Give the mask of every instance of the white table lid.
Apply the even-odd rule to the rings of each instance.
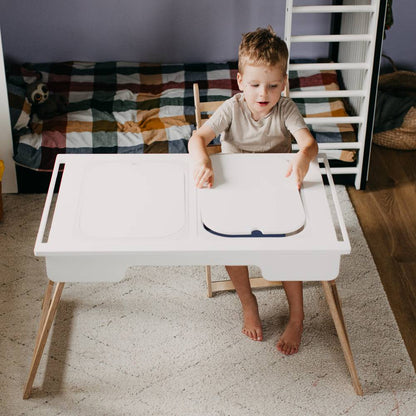
[[[82,235],[92,238],[162,238],[175,234],[184,227],[187,213],[185,187],[185,170],[183,165],[168,161],[155,161],[149,162],[145,160],[138,163],[106,162],[93,164],[85,172],[82,182],[79,211],[79,230]]]
[[[230,157],[223,155],[219,158],[212,158],[215,175],[213,187],[201,189],[198,193],[200,209],[201,221],[208,230],[213,233],[228,236],[292,235],[301,231],[305,223],[305,213],[302,201],[294,179],[285,177],[288,168],[289,158],[273,165],[262,163],[260,159],[251,164],[248,170],[235,154]]]

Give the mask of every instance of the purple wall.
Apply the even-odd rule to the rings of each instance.
[[[96,61],[117,60],[165,62],[197,62],[220,61],[236,58],[238,46],[242,33],[271,24],[279,35],[283,37],[285,9],[285,0],[36,0],[0,0],[0,22],[6,59],[21,62],[31,62],[77,60],[92,60]],[[309,44],[300,54],[305,57],[327,56],[327,45]],[[312,25],[309,16],[302,16],[298,26],[313,33],[316,23]],[[318,17],[318,28],[329,27],[329,18],[322,15]]]
[[[416,0],[393,0],[393,15],[394,21],[393,25],[386,33],[386,38],[383,45],[383,53],[391,57],[395,62],[399,68],[407,68],[416,71],[416,24],[415,20],[416,10]],[[387,62],[383,59],[382,64],[384,66],[388,66]]]
[[[21,62],[61,61],[66,60],[93,60],[97,61],[118,60],[165,62],[197,62],[220,61],[236,58],[237,49],[242,33],[271,24],[279,35],[283,37],[285,9],[285,0],[37,0],[0,0],[0,25],[6,59]],[[394,25],[387,33],[383,51],[395,60],[398,65],[416,70],[416,26],[414,19],[416,10],[416,0],[393,0]],[[299,34],[316,34],[329,29],[329,17],[315,14],[314,19],[306,15],[295,17],[294,24]],[[294,55],[304,57],[327,56],[327,46],[316,44],[296,45]],[[298,0],[298,4],[329,4],[331,0]]]

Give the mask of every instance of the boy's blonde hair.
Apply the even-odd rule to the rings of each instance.
[[[269,66],[280,65],[282,69],[282,75],[285,76],[287,71],[288,49],[286,43],[276,35],[271,26],[270,25],[266,28],[258,28],[254,31],[243,34],[242,40],[239,47],[239,54],[238,69],[240,73],[243,73],[244,66],[248,64],[255,65],[265,65]]]

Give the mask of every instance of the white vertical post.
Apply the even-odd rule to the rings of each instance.
[[[360,174],[355,177],[355,185],[356,189],[359,189],[361,184],[361,178],[363,169],[364,155],[364,147],[366,139],[367,125],[369,106],[369,102],[371,83],[373,72],[373,64],[375,53],[375,47],[377,32],[377,27],[380,4],[380,0],[373,0],[376,7],[374,12],[367,15],[367,23],[368,33],[371,37],[371,41],[365,43],[366,48],[365,51],[366,61],[370,67],[365,73],[362,82],[363,84],[362,89],[366,91],[366,93],[359,107],[360,116],[364,119],[363,123],[359,126],[358,140],[362,145],[362,149],[359,154],[357,164]]]
[[[9,107],[4,64],[2,43],[1,38],[1,31],[0,34],[0,160],[3,160],[5,167],[4,174],[2,180],[2,193],[17,193],[17,182],[15,165],[13,158],[13,147],[11,127],[9,112]]]
[[[288,55],[288,69],[287,74],[288,80],[284,94],[287,97],[289,97],[289,66],[290,58],[291,42],[292,22],[292,18],[293,0],[286,0],[285,21],[284,40],[287,46],[289,54]]]

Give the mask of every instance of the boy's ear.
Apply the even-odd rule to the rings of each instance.
[[[283,92],[284,90],[284,94],[287,98],[289,95],[289,86],[288,75],[287,73],[284,77],[284,85]]]
[[[240,91],[243,91],[242,76],[238,71],[237,76],[237,80],[238,86]]]

